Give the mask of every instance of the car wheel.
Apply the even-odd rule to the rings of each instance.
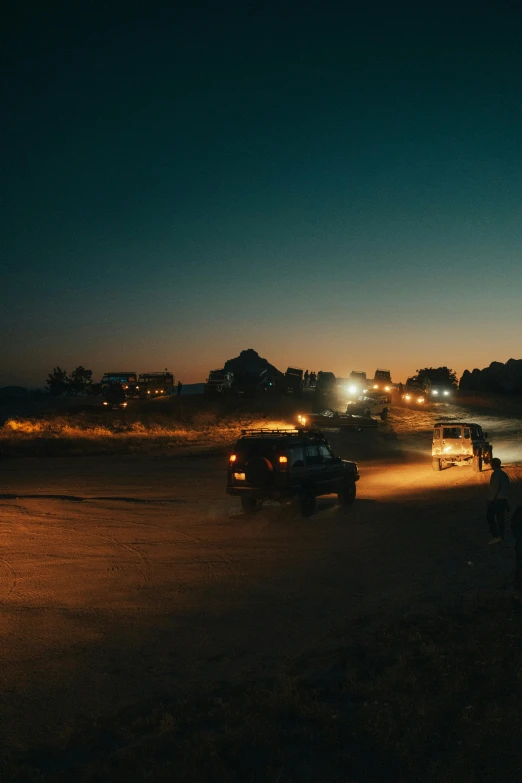
[[[384,421],[387,419],[388,415],[388,409],[384,408],[380,415],[381,420]]]
[[[482,470],[482,463],[483,465],[482,457],[481,455],[477,455],[473,457],[473,468],[475,472],[481,472]]]
[[[356,485],[354,481],[346,481],[343,486],[341,490],[338,494],[338,501],[341,506],[348,506],[353,504],[356,498]]]
[[[306,517],[311,516],[315,510],[316,504],[316,498],[312,491],[308,490],[303,492],[300,498],[300,506],[301,516]]]
[[[434,459],[436,458],[432,459],[432,466],[433,470],[437,471],[441,471],[442,468],[441,461],[440,459]]]
[[[253,514],[257,513],[260,509],[263,502],[251,496],[240,496],[241,504],[243,511],[247,514]]]

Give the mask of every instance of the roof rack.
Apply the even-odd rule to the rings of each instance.
[[[278,429],[264,428],[242,429],[240,434],[249,436],[251,435],[268,434],[276,436],[301,436],[305,434],[311,434],[322,435],[322,433],[319,429],[313,428],[306,428],[291,429]]]
[[[475,422],[470,422],[464,421],[460,419],[455,418],[453,419],[449,419],[439,420],[435,422],[433,426],[435,427],[448,425],[451,426],[463,426],[467,427],[472,426],[478,426],[482,427],[482,425]]]

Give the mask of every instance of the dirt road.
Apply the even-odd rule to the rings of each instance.
[[[399,408],[378,431],[330,437],[338,454],[359,461],[361,475],[356,504],[347,512],[338,510],[333,498],[320,499],[314,517],[294,522],[284,518],[277,507],[266,507],[254,518],[244,518],[237,500],[224,494],[225,451],[170,455],[4,461],[0,468],[0,609],[2,697],[0,741],[12,745],[38,742],[82,716],[90,718],[138,701],[274,673],[286,658],[330,642],[356,618],[376,619],[423,605],[456,600],[475,589],[507,585],[512,577],[513,553],[508,541],[503,547],[489,548],[484,513],[489,471],[477,475],[468,468],[451,468],[438,474],[431,470],[429,429],[441,413],[475,419],[484,424],[513,481],[515,502],[522,502],[521,419],[515,415],[503,417],[455,405],[418,412]]]

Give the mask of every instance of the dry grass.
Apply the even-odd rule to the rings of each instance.
[[[214,444],[230,441],[238,434],[240,426],[237,422],[219,421],[211,412],[203,412],[190,422],[162,421],[129,421],[120,416],[104,423],[93,421],[91,417],[80,416],[72,419],[64,416],[47,419],[9,419],[0,430],[0,447],[4,456],[35,456],[88,455],[134,453],[195,444]]]
[[[48,415],[42,418],[9,418],[0,429],[0,453],[5,457],[38,456],[73,456],[138,453],[189,445],[214,445],[232,442],[239,434],[242,428],[253,426],[271,426],[275,423],[256,418],[254,414],[229,415],[212,409],[197,409],[186,412],[183,417],[168,415],[145,416],[134,418],[124,414],[110,417],[88,413],[65,416]],[[281,422],[274,422],[280,426],[289,426]]]

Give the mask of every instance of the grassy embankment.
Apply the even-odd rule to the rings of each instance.
[[[140,704],[122,713],[63,728],[53,747],[23,749],[4,757],[4,781],[31,783],[154,781],[252,783],[346,783],[519,783],[522,777],[522,616],[519,602],[508,594],[474,596],[458,609],[405,618],[380,628],[349,627],[344,638],[335,639],[335,648],[290,663],[277,679],[247,683],[242,689],[220,689],[189,699],[167,695],[161,704]]]
[[[0,430],[0,451],[5,456],[17,457],[24,456],[57,456],[66,455],[75,456],[109,454],[140,453],[156,449],[187,445],[210,444],[229,442],[238,434],[241,423],[227,421],[219,418],[209,412],[186,422],[163,420],[145,422],[137,420],[129,421],[121,417],[115,417],[109,422],[97,422],[86,416],[67,417],[63,416],[46,419],[9,419]]]
[[[138,453],[187,445],[216,445],[233,441],[244,427],[288,424],[292,417],[284,419],[287,423],[271,421],[273,416],[270,406],[251,403],[227,406],[209,403],[201,397],[159,400],[157,404],[132,404],[128,410],[116,412],[101,410],[99,406],[66,412],[51,409],[36,416],[14,417],[8,419],[0,429],[0,454],[5,457],[117,454]]]

